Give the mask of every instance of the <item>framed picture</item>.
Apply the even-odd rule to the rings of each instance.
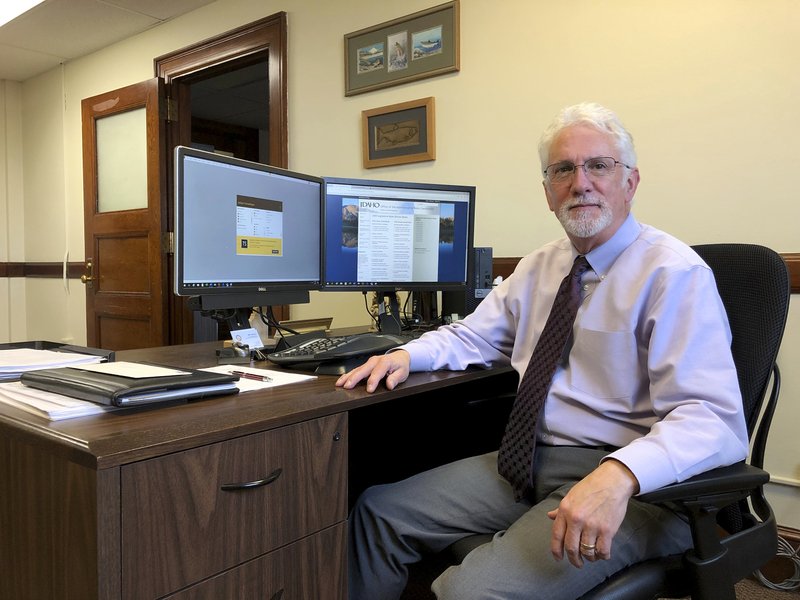
[[[362,139],[364,168],[370,168],[435,160],[435,130],[434,97],[430,97],[403,103],[362,111]]]
[[[459,70],[459,0],[450,2],[397,19],[344,35],[345,59],[345,95],[349,96]]]

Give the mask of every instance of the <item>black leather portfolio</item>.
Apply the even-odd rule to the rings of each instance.
[[[32,371],[23,373],[20,379],[23,384],[30,387],[101,404],[123,407],[178,400],[198,399],[225,394],[238,393],[235,382],[239,379],[234,375],[182,368],[183,374],[155,377],[135,378],[74,368],[55,368]]]

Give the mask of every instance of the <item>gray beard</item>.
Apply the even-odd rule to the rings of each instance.
[[[570,215],[570,204],[565,204],[557,211],[557,217],[565,231],[570,235],[580,238],[588,238],[596,235],[609,226],[613,218],[612,212],[604,202],[599,202],[601,214],[597,217],[593,218],[584,214],[574,217]]]

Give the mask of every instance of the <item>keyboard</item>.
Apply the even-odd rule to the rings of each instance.
[[[334,361],[342,361],[355,357],[367,357],[372,355],[381,354],[391,349],[404,344],[418,336],[413,334],[401,334],[364,333],[355,335],[323,337],[311,339],[285,349],[270,354],[266,357],[275,364],[287,366]]]

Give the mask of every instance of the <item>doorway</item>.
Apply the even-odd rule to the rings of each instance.
[[[167,84],[170,119],[167,130],[167,153],[171,158],[175,146],[180,144],[223,153],[239,158],[285,168],[288,164],[286,103],[287,93],[286,68],[286,13],[279,13],[218,37],[158,58],[155,62],[156,75],[163,78]],[[170,344],[228,338],[226,327],[187,308],[187,300],[171,295]],[[169,208],[168,217],[170,231],[174,231],[172,168],[170,164],[168,179]],[[288,307],[272,307],[277,319],[288,319]]]
[[[222,70],[212,67],[187,77],[184,82],[188,88],[191,116],[191,147],[255,162],[269,163],[269,121],[268,66],[266,52],[224,63]],[[192,311],[192,342],[230,339],[230,326],[228,320],[216,320],[197,311]]]
[[[201,72],[197,77],[188,78],[191,109],[191,145],[198,148],[221,153],[256,162],[269,163],[269,121],[268,72],[266,56],[257,56],[239,60],[227,65],[225,71],[219,74]]]

